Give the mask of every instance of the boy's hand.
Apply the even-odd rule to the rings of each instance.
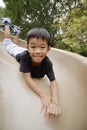
[[[47,114],[45,114],[49,117],[48,118],[52,117],[56,118],[60,116],[62,114],[61,111],[60,106],[59,108],[58,104],[54,103],[50,103],[50,104],[47,110]]]
[[[52,103],[51,97],[47,95],[46,95],[42,98],[41,99],[42,103],[41,112],[44,111],[44,113],[45,117],[49,118],[54,117],[55,118],[59,117],[62,113],[61,112],[60,106],[58,104],[54,103]]]
[[[51,102],[51,97],[47,95],[44,95],[41,99],[42,104],[41,108],[41,112],[45,111],[44,112],[44,113],[46,117],[47,111]]]

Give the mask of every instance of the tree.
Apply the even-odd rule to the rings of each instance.
[[[61,42],[62,44],[60,44],[59,43],[59,46],[57,42],[56,47],[60,47],[61,49],[63,43],[64,46],[65,44],[65,49],[69,50],[73,52],[87,56],[87,24],[86,19],[87,21],[87,14],[86,16],[87,12],[86,8],[87,6],[87,1],[84,0],[84,1],[78,3],[77,1],[76,5],[74,4],[75,5],[71,8],[69,7],[70,9],[66,17],[65,18],[63,17],[61,21],[61,25],[60,25],[62,29],[62,33],[63,32],[61,36]]]
[[[60,4],[61,0],[59,0],[59,3],[58,0],[52,1],[54,0],[43,0],[45,1],[39,0],[16,0],[18,1],[12,0],[4,0],[6,7],[5,15],[10,17],[15,24],[20,25],[21,29],[22,27],[21,38],[25,39],[26,34],[31,28],[36,27],[43,27],[45,28],[50,32],[52,41],[52,47],[56,41],[57,41],[55,35],[56,34],[57,34],[58,29],[58,25],[57,28],[54,28],[54,24],[59,22],[54,20],[56,19],[54,18],[58,17],[58,18],[60,17],[60,13],[61,11],[59,7],[60,7]]]
[[[39,0],[16,0],[18,1],[12,0],[4,0],[6,7],[5,11],[5,15],[6,17],[9,16],[12,20],[13,23],[21,27],[22,29],[21,33],[20,38],[24,39],[26,38],[26,34],[31,28],[38,27],[43,27],[47,29],[50,32],[51,36],[51,45],[55,47],[61,48],[74,52],[84,55],[86,55],[87,38],[86,23],[87,18],[86,13],[87,15],[87,9],[86,11],[87,4],[86,0],[80,0],[82,1],[76,0],[43,0],[45,1]]]
[[[5,9],[1,7],[0,8],[0,17],[4,17],[4,15]]]
[[[4,8],[0,7],[0,17],[4,17],[4,12],[5,12]],[[0,30],[1,29],[4,27],[0,26]],[[1,22],[0,24],[1,26]]]

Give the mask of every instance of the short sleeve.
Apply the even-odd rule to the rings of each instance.
[[[55,76],[53,68],[53,65],[51,61],[49,59],[46,64],[47,65],[46,69],[47,67],[46,74],[50,81],[51,81],[55,80]]]
[[[27,55],[22,55],[20,61],[20,71],[25,73],[30,72],[31,72],[31,60],[29,56]]]

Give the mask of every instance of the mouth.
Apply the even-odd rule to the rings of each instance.
[[[41,56],[34,56],[34,60],[40,62],[38,61],[42,61],[43,57]]]
[[[34,56],[34,58],[39,59],[43,58],[41,57],[43,56]]]

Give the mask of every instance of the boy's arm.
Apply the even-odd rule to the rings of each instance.
[[[37,85],[32,78],[30,73],[23,73],[23,74],[28,85],[32,90],[40,96],[42,103],[42,109],[45,111],[46,110],[48,105],[49,105],[51,101],[51,97],[48,95],[47,94],[44,90],[41,90],[43,89],[37,86]]]
[[[56,80],[50,82],[51,95],[52,96],[51,99],[52,99],[52,103],[59,104],[59,99],[58,90],[58,86]]]
[[[48,109],[48,113],[47,113],[50,118],[50,116],[55,117],[59,117],[57,116],[61,115],[61,111],[59,101],[58,88],[58,86],[56,80],[52,81],[51,82],[50,88],[51,90],[51,104],[50,104]]]

